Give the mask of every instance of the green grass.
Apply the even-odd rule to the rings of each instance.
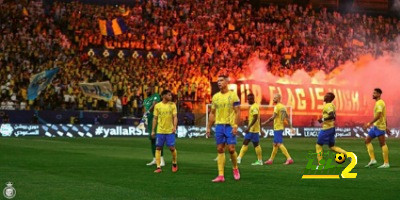
[[[317,199],[325,198],[370,199],[398,199],[397,191],[400,184],[400,140],[390,139],[388,145],[390,151],[391,169],[363,168],[369,159],[362,139],[338,139],[337,144],[344,149],[354,152],[358,157],[358,165],[351,171],[358,173],[357,179],[321,180],[301,180],[302,173],[308,160],[306,159],[308,151],[314,151],[316,139],[285,139],[285,145],[296,162],[292,166],[283,166],[284,157],[279,150],[274,166],[253,166],[249,164],[256,160],[254,149],[250,147],[240,166],[242,179],[238,182],[233,180],[231,165],[227,155],[226,176],[226,183],[210,183],[217,174],[217,166],[213,159],[217,156],[213,139],[177,139],[179,172],[174,175],[171,171],[171,155],[169,151],[165,153],[167,164],[162,174],[153,174],[154,167],[149,167],[145,165],[151,158],[149,139],[145,138],[94,138],[90,139],[82,138],[71,139],[65,138],[0,138],[0,185],[0,190],[4,188],[6,182],[12,181],[17,192],[15,199],[156,199]],[[271,139],[261,141],[264,159],[268,158],[271,152]],[[378,163],[382,165],[382,155],[378,142],[374,141],[374,145]],[[237,146],[238,153],[241,146]]]

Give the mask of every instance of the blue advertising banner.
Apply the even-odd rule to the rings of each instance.
[[[82,124],[75,125],[71,124],[44,124],[40,125],[30,124],[0,124],[0,135],[3,137],[17,137],[30,136],[53,137],[67,137],[71,138],[78,137],[101,137],[105,138],[110,137],[126,137],[147,136],[150,134],[143,130],[136,127],[137,126],[119,125],[104,125]],[[206,127],[198,126],[179,126],[175,135],[179,138],[190,138],[205,137]],[[369,130],[361,127],[338,127],[336,130],[336,137],[349,137],[362,138],[366,137]],[[305,127],[295,127],[295,133],[292,137],[302,138],[307,137],[312,137],[316,138],[321,128]],[[272,128],[262,128],[265,133],[264,139],[265,138],[273,137],[273,129]],[[400,128],[392,128],[390,137],[399,138],[400,136]],[[284,137],[290,137],[290,129],[286,129],[283,134]],[[238,131],[243,137],[245,128],[239,127]]]

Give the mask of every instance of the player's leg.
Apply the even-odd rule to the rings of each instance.
[[[153,119],[150,117],[148,117],[148,120],[147,131],[149,134],[149,139],[151,143],[151,151],[153,156],[153,160],[145,165],[151,166],[149,165],[155,165],[156,163],[155,152],[156,154],[156,138],[152,138],[151,134],[152,126],[152,120],[151,122],[149,121]]]
[[[283,142],[282,135],[283,131],[275,131],[274,129],[274,135],[273,146],[270,158],[263,164],[267,164],[269,165],[273,164],[274,159],[277,153],[279,147],[278,143],[279,144]]]
[[[273,164],[274,159],[278,151],[278,147],[279,148],[277,143],[273,143],[272,150],[270,157],[266,162],[263,163],[269,165]]]
[[[225,152],[228,151],[228,145],[225,145]],[[218,161],[218,154],[217,152],[217,156],[214,160],[214,161]]]
[[[263,164],[265,164],[269,165],[273,164],[274,159],[277,153],[279,146],[278,144],[282,143],[283,141],[282,135],[283,131],[275,131],[274,129],[274,137],[273,146],[270,158]]]
[[[235,146],[237,142],[236,136],[232,134],[232,127],[230,126],[226,126],[224,131],[226,139],[226,142],[228,146],[231,160],[233,168],[233,173],[235,181],[240,179],[240,175],[238,167],[237,159],[237,155],[238,156],[236,151]]]
[[[225,145],[225,152],[229,151],[228,150],[228,145]],[[217,152],[217,156],[214,160],[214,161],[218,161],[218,154]]]
[[[238,168],[237,157],[237,153],[235,147],[235,145],[233,144],[228,144],[229,151],[231,159],[233,171],[233,175],[235,180],[239,180],[240,178],[240,173]]]
[[[322,161],[323,149],[323,144],[321,144],[317,143],[316,146],[316,151],[318,163],[320,163],[321,159]]]
[[[252,138],[253,146],[254,146],[257,157],[257,161],[252,164],[253,165],[263,165],[262,158],[262,152],[261,145],[259,145],[260,137],[259,133],[251,133],[253,134]]]
[[[294,162],[285,146],[284,145],[283,143],[279,144],[278,145],[283,154],[285,155],[286,159],[285,163],[283,164],[288,165],[293,164]]]
[[[328,142],[327,131],[325,130],[321,130],[318,135],[316,146],[316,151],[318,163],[322,160],[323,156],[323,145],[328,143],[329,141]]]
[[[337,146],[335,146],[335,143],[329,143],[329,146],[331,150],[337,153],[343,153],[345,156],[346,154],[348,152],[343,149]]]
[[[153,160],[150,162],[145,165],[149,165],[148,166],[154,165],[156,164],[156,160],[155,156],[156,150],[156,138],[152,138],[151,136],[152,124],[153,117],[151,116],[149,116],[148,119],[147,131],[149,134],[149,138],[151,142],[151,149],[153,157]],[[161,148],[161,166],[165,166],[165,162],[163,156],[163,151]]]
[[[238,164],[242,163],[241,162],[241,160],[244,156],[248,149],[248,145],[250,141],[251,137],[251,133],[246,133],[243,143],[243,144],[240,151],[239,156],[237,158]]]
[[[166,141],[166,134],[156,134],[156,154],[155,152],[156,159],[157,169],[153,172],[158,173],[162,172],[161,167],[161,151],[163,146]]]
[[[149,134],[149,138],[151,145],[151,151],[153,156],[153,160],[150,162],[145,165],[149,165],[148,166],[156,164],[155,154],[156,152],[156,139],[151,138],[151,134]]]
[[[216,125],[215,132],[215,138],[217,147],[217,151],[218,155],[217,158],[218,171],[218,175],[214,180],[213,178],[212,182],[223,182],[225,181],[224,177],[225,157],[225,147],[226,139],[223,132],[224,130],[224,126],[222,125]]]
[[[372,144],[371,141],[376,137],[374,129],[375,127],[373,129],[372,127],[368,133],[368,136],[366,137],[365,142],[367,149],[367,151],[370,157],[370,162],[364,167],[369,167],[376,164],[377,162],[375,158],[374,149]]]
[[[386,139],[385,136],[385,131],[382,131],[378,129],[380,133],[378,137],[379,142],[382,149],[382,152],[384,160],[384,164],[377,168],[388,168],[390,167],[389,162],[389,152],[385,139]]]
[[[331,150],[337,153],[342,153],[347,156],[347,151],[346,151],[341,148],[337,146],[335,146],[335,128],[331,128],[333,129],[329,129],[329,134],[328,132],[329,138],[329,146]]]
[[[172,172],[176,172],[178,171],[177,158],[177,151],[175,147],[175,134],[169,134],[165,137],[167,137],[166,143],[170,150],[172,155]]]

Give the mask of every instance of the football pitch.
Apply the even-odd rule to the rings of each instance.
[[[282,165],[285,159],[279,149],[274,165],[268,166],[250,166],[256,159],[254,149],[250,143],[249,149],[240,166],[241,181],[234,181],[228,154],[225,170],[226,183],[212,183],[211,180],[217,176],[217,164],[213,160],[216,156],[215,144],[214,139],[199,138],[195,139],[177,139],[178,159],[179,170],[175,175],[171,171],[171,155],[169,151],[165,151],[166,165],[161,174],[153,174],[155,167],[144,165],[151,160],[150,146],[148,138],[30,138],[0,138],[0,189],[5,188],[8,181],[13,182],[16,193],[15,199],[156,199],[319,199],[327,198],[360,199],[398,199],[398,189],[400,185],[400,148],[398,139],[389,139],[388,144],[390,155],[391,169],[363,168],[369,159],[363,139],[354,138],[350,139],[337,139],[337,145],[346,150],[354,152],[358,158],[358,165],[350,172],[358,174],[356,179],[316,180],[301,180],[302,174],[308,162],[307,156],[309,151],[315,152],[316,138],[285,138],[285,145],[296,163],[286,166]],[[269,158],[271,151],[271,138],[262,140],[263,160]],[[377,140],[373,142],[378,165],[382,164],[382,153]],[[239,154],[242,139],[238,139],[237,150]],[[323,151],[328,151],[325,145]]]

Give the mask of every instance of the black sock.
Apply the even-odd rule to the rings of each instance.
[[[173,167],[177,167],[177,164],[173,164]]]

